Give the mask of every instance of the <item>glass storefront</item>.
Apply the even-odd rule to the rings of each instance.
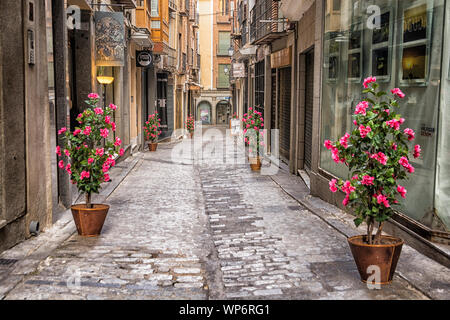
[[[447,178],[449,171],[449,124],[448,103],[450,95],[443,92],[449,90],[448,57],[448,30],[443,44],[445,5],[445,0],[416,0],[412,1],[392,0],[375,0],[371,1],[341,0],[338,5],[333,1],[326,1],[324,21],[323,64],[321,114],[321,141],[327,139],[336,140],[353,129],[352,116],[356,105],[362,98],[361,92],[363,79],[371,75],[376,76],[381,88],[386,91],[398,86],[406,95],[400,112],[405,119],[404,127],[412,128],[416,133],[415,143],[422,145],[422,157],[410,160],[416,170],[411,179],[402,183],[408,190],[408,197],[400,211],[420,222],[435,229],[450,230],[450,211],[449,207],[450,185]],[[320,157],[320,168],[342,178],[347,178],[346,167],[334,163],[328,151],[322,146]]]

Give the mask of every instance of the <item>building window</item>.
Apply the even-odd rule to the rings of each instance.
[[[265,64],[264,60],[255,64],[255,109],[260,112],[261,112],[263,116],[264,118],[264,91],[265,73],[264,75]]]
[[[417,133],[414,143],[422,146],[422,157],[410,160],[415,169],[412,179],[400,182],[408,191],[408,197],[399,210],[414,219],[431,227],[432,217],[437,215],[440,222],[450,231],[450,210],[435,210],[440,207],[435,195],[436,178],[440,174],[436,168],[436,156],[438,129],[439,109],[444,100],[441,96],[444,88],[439,88],[443,81],[439,82],[442,68],[442,48],[444,9],[443,3],[430,0],[416,1],[386,0],[377,0],[370,2],[381,7],[380,28],[371,28],[371,24],[361,16],[353,0],[332,1],[332,10],[341,9],[334,18],[325,20],[324,30],[321,111],[321,141],[328,139],[334,141],[356,128],[352,123],[355,106],[363,99],[361,91],[363,79],[371,75],[375,76],[382,90],[386,91],[398,87],[406,94],[406,98],[400,101],[402,107],[399,111],[406,120],[402,128],[411,128]],[[347,178],[348,172],[345,166],[334,163],[328,150],[321,146],[319,166],[336,177]],[[450,192],[448,187],[447,196]]]
[[[219,32],[219,37],[218,46],[217,55],[223,56],[227,56],[229,55],[228,50],[230,47],[231,40],[230,39],[230,32]]]
[[[229,0],[220,0],[220,13],[223,15],[228,15],[229,13]]]
[[[159,17],[159,0],[151,0],[151,17]]]
[[[217,87],[220,88],[229,88],[230,83],[229,82],[230,64],[219,64],[218,73]]]

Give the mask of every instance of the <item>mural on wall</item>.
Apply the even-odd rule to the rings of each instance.
[[[96,66],[124,66],[124,57],[125,37],[124,18],[123,13],[109,12],[101,12],[97,11],[95,14],[95,32],[96,54]]]

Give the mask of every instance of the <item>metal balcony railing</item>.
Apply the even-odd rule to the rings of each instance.
[[[287,28],[287,22],[279,19],[278,8],[279,2],[271,0],[257,0],[255,5],[250,14],[251,19],[250,28],[250,42],[254,43],[257,42],[268,35],[272,33],[280,33],[284,32]]]

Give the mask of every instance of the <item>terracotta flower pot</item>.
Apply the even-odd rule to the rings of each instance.
[[[382,236],[382,244],[370,245],[364,242],[363,239],[367,236],[359,235],[347,239],[362,281],[366,283],[370,276],[374,274],[374,269],[379,266],[380,274],[379,282],[376,282],[376,277],[374,278],[375,282],[369,280],[369,283],[378,284],[391,284],[404,241],[398,238],[389,236]]]
[[[254,157],[249,157],[250,166],[252,171],[259,171],[261,167],[261,159],[260,157],[252,158]]]
[[[150,142],[148,145],[149,147],[149,151],[153,152],[156,151],[158,144],[159,143],[154,143]]]
[[[101,232],[103,225],[109,209],[109,205],[103,204],[93,204],[93,208],[87,208],[85,204],[77,204],[71,206],[71,210],[77,229],[79,235],[89,237],[98,236]]]

